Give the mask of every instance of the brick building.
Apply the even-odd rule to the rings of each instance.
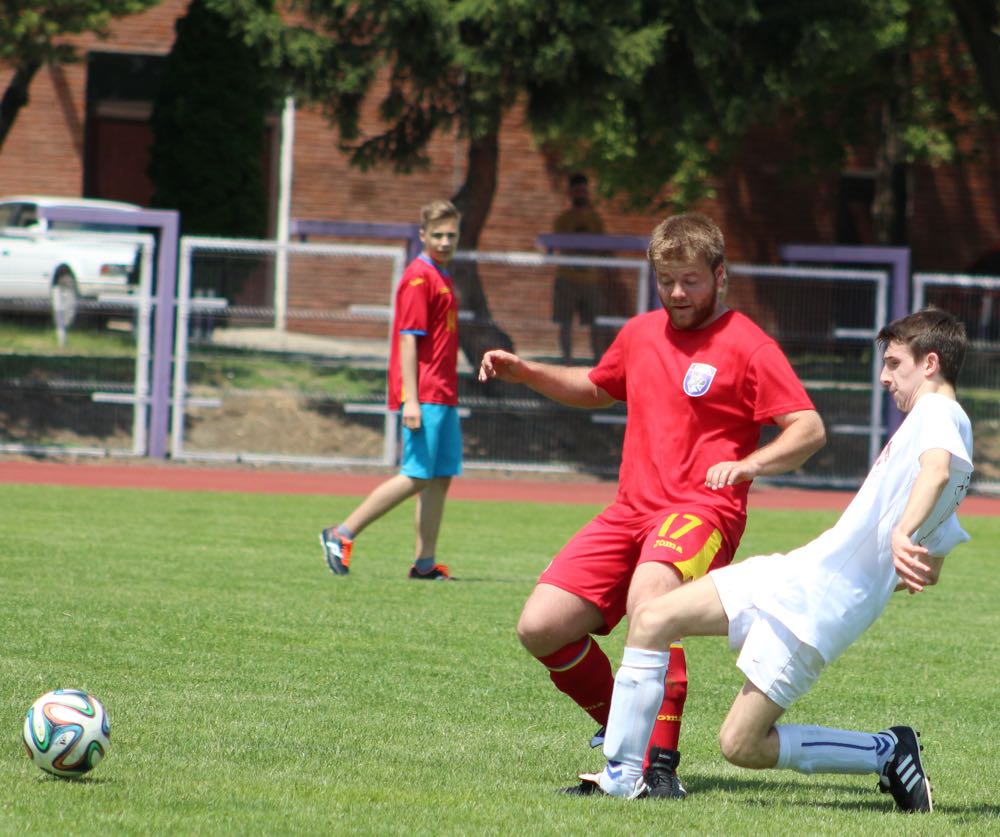
[[[109,40],[84,37],[77,40],[84,58],[80,63],[41,69],[33,81],[30,104],[22,110],[0,155],[0,194],[41,193],[117,198],[146,204],[151,190],[145,174],[149,137],[150,98],[142,83],[150,65],[169,51],[175,20],[185,12],[187,0],[166,0],[145,13],[115,21]],[[781,173],[782,144],[769,137],[749,142],[741,159],[718,183],[718,199],[703,208],[719,220],[727,234],[732,261],[773,262],[782,243],[864,243],[864,231],[841,223],[851,212],[851,194],[863,195],[871,173],[860,171],[807,183],[788,182]],[[336,148],[336,136],[319,109],[305,107],[296,113],[292,217],[366,221],[412,222],[418,206],[431,196],[453,193],[461,183],[465,161],[463,144],[452,137],[437,137],[430,148],[431,168],[402,178],[386,170],[364,173],[351,169]],[[1000,242],[1000,149],[994,136],[982,141],[985,151],[975,163],[913,168],[910,194],[911,235],[914,269],[957,271]],[[499,183],[491,214],[479,246],[486,250],[534,250],[536,235],[549,230],[553,217],[565,206],[565,187],[534,142],[519,112],[508,114],[502,133]],[[646,235],[659,214],[628,212],[607,203],[599,207],[609,233]],[[270,127],[272,205],[276,194],[278,115]],[[10,72],[0,67],[0,83],[5,84]]]

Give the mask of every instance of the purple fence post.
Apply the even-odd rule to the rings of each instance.
[[[833,245],[797,245],[793,244],[780,247],[781,261],[796,262],[882,266],[890,266],[890,321],[910,313],[910,280],[911,252],[909,247]]]
[[[909,247],[834,245],[793,245],[781,246],[780,253],[781,261],[832,264],[845,264],[879,266],[890,266],[890,283],[889,320],[895,320],[910,313],[910,290],[911,252]],[[903,417],[891,399],[887,399],[886,425],[890,437],[901,424]]]
[[[171,374],[179,230],[179,212],[171,210],[127,210],[67,207],[39,207],[39,213],[50,220],[115,225],[127,225],[155,231],[156,235],[157,265],[154,296],[155,302],[154,337],[149,412],[148,457],[166,458],[168,448]]]

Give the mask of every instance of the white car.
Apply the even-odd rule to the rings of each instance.
[[[12,196],[0,198],[0,300],[28,309],[42,306],[67,326],[75,320],[82,298],[95,300],[103,293],[132,293],[137,281],[138,245],[99,239],[93,232],[138,232],[137,227],[129,224],[128,213],[142,208],[130,203],[81,198],[38,196]],[[76,222],[50,222],[42,217],[39,208],[56,207],[114,210],[123,213],[122,224],[113,226]]]

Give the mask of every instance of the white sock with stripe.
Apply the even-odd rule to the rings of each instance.
[[[783,725],[775,727],[779,737],[779,754],[776,768],[789,769],[805,774],[820,773],[834,773],[855,774],[878,773],[893,752],[894,743],[888,735],[834,729],[816,726]]]
[[[662,703],[664,690],[664,680],[669,659],[669,651],[655,651],[625,647],[622,663],[615,677],[615,683],[603,748],[603,753],[610,763],[621,764],[624,771],[623,780],[640,778],[647,747],[658,710]]]

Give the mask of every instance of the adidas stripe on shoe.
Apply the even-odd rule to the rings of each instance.
[[[929,812],[933,810],[931,787],[922,764],[921,749],[918,739],[919,733],[907,726],[895,726],[881,732],[896,742],[892,757],[885,765],[879,778],[879,790],[884,793],[891,793],[899,809],[908,812]]]

